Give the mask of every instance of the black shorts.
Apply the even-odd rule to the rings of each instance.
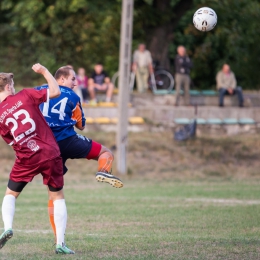
[[[63,174],[65,174],[66,173],[68,169],[65,165],[67,159],[92,159],[97,158],[99,154],[101,149],[101,144],[97,143],[86,137],[81,135],[77,134],[60,141],[58,143],[60,149],[61,155],[63,162]]]

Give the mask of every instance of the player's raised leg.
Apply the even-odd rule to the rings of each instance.
[[[114,157],[112,153],[109,149],[104,146],[101,146],[101,149],[99,154],[97,158],[98,162],[98,171],[96,174],[96,179],[97,181],[104,182],[108,183],[114,187],[119,188],[123,187],[123,184],[121,180],[117,177],[111,174],[112,170],[112,166],[114,159]],[[96,144],[93,141],[92,146]]]

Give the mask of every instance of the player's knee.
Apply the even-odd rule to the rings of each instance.
[[[112,160],[114,160],[114,155],[111,150],[110,151],[107,147],[103,146],[102,147],[101,154],[99,155],[106,153],[108,153]]]
[[[49,188],[49,199],[55,201],[57,200],[64,199],[64,197],[63,188],[59,189],[61,188],[56,188],[48,186]]]
[[[112,152],[110,151],[109,151],[111,159],[114,161],[114,156]]]

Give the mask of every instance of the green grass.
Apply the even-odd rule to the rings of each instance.
[[[27,186],[17,201],[14,223],[14,236],[0,252],[0,260],[55,259],[139,259],[143,260],[164,259],[233,259],[243,259],[255,260],[260,259],[260,182],[259,173],[260,135],[226,137],[206,137],[184,142],[173,142],[171,132],[159,133],[147,133],[130,133],[129,138],[128,161],[129,175],[122,176],[125,186],[121,189],[116,189],[106,184],[96,182],[94,176],[97,165],[95,161],[77,160],[68,161],[69,172],[65,175],[65,193],[68,211],[68,222],[66,236],[66,244],[77,253],[73,256],[59,256],[54,253],[54,238],[49,224],[47,212],[47,193],[39,175]],[[0,193],[4,194],[9,172],[13,163],[14,157],[12,150],[0,140],[1,155],[0,162]],[[114,146],[115,134],[97,132],[85,134],[108,147]],[[0,221],[0,229],[4,230],[2,221]]]
[[[76,256],[65,256],[75,259],[260,259],[260,217],[260,204],[259,181],[227,181],[223,180],[185,181],[164,180],[156,181],[139,178],[135,180],[124,179],[125,185],[124,189],[115,189],[103,183],[96,183],[93,176],[70,182],[66,187],[66,198],[69,216],[66,239],[67,244],[76,252]],[[53,238],[48,222],[46,191],[38,178],[32,184],[28,185],[17,202],[17,208],[14,224],[14,236],[0,252],[0,259],[58,259],[62,257],[54,255]],[[1,183],[2,192],[6,183]]]

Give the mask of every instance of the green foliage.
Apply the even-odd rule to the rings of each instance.
[[[197,0],[193,9],[187,12],[180,21],[178,27],[175,32],[175,39],[170,48],[171,59],[175,56],[174,52],[179,44],[183,44],[188,48],[190,56],[193,58],[194,66],[192,73],[192,77],[196,86],[200,88],[207,88],[215,86],[215,76],[217,72],[221,67],[223,63],[229,63],[236,75],[238,80],[238,84],[245,88],[251,89],[260,87],[260,76],[256,69],[260,66],[260,47],[258,43],[260,40],[260,28],[257,21],[260,16],[260,2],[255,0],[250,1],[244,0],[201,1]],[[192,24],[192,14],[201,6],[209,6],[215,10],[218,16],[218,24],[214,30],[206,33],[197,31]]]
[[[72,64],[76,69],[80,66],[85,66],[90,73],[95,62],[102,62],[109,71],[114,72],[117,70],[119,41],[120,7],[118,3],[114,4],[97,1],[80,0],[68,1],[61,0],[51,1],[26,0],[22,1],[13,1],[11,5],[10,0],[2,3],[1,10],[9,11],[6,15],[9,19],[9,24],[4,24],[4,28],[0,32],[1,37],[8,35],[5,43],[2,43],[0,55],[1,59],[0,69],[5,71],[10,70],[14,71],[19,83],[24,85],[31,84],[29,79],[22,82],[20,76],[29,71],[28,68],[35,62],[40,62],[46,66],[53,72],[60,66],[68,64]],[[13,67],[9,67],[10,56],[12,56],[11,62]],[[25,64],[21,64],[21,60],[25,60]],[[11,46],[10,52],[6,46]],[[9,59],[4,59],[6,55]],[[21,75],[18,74],[21,69]],[[26,46],[24,50],[23,46]]]
[[[34,62],[41,62],[53,72],[60,66],[71,63],[76,69],[80,66],[84,66],[89,74],[96,62],[102,62],[111,75],[118,70],[118,61],[120,33],[121,6],[122,0],[112,1],[95,0],[2,0],[0,4],[0,71],[14,71],[17,83],[24,85],[37,84],[38,76],[32,73],[30,67]],[[186,46],[194,63],[194,67],[192,71],[192,77],[196,87],[203,88],[215,87],[215,75],[225,61],[230,64],[238,79],[238,84],[245,88],[259,88],[260,76],[256,69],[260,66],[260,27],[258,23],[260,15],[260,2],[256,0],[193,0],[193,7],[186,12],[181,18],[177,18],[176,6],[184,5],[186,1],[174,0],[135,0],[133,38],[133,49],[140,42],[148,43],[152,40],[151,36],[159,28],[165,30],[165,25],[175,24],[165,40],[169,42],[169,57],[172,62],[176,54],[176,48],[180,43]],[[214,9],[218,16],[218,24],[214,30],[206,33],[200,32],[194,28],[192,21],[193,13],[201,6],[208,6]],[[157,45],[157,54],[164,51]]]

